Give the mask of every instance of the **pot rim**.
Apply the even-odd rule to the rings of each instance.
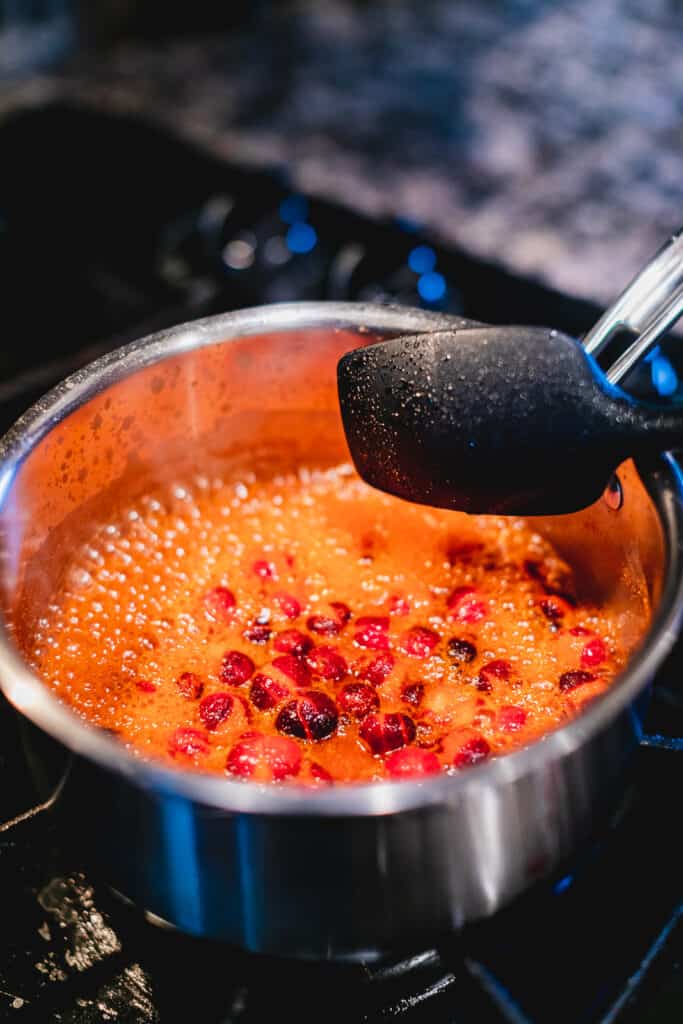
[[[25,663],[11,639],[4,617],[0,615],[0,688],[16,709],[71,751],[127,778],[131,783],[163,793],[188,798],[201,805],[223,811],[261,815],[343,817],[381,816],[439,804],[456,804],[467,787],[483,787],[510,782],[537,769],[541,764],[570,754],[606,726],[641,693],[676,640],[683,613],[683,477],[671,454],[663,454],[638,467],[657,509],[664,534],[666,566],[660,603],[642,646],[635,653],[616,683],[583,713],[528,746],[476,766],[459,775],[442,774],[421,780],[371,782],[316,789],[290,784],[276,787],[174,768],[140,758],[61,703]],[[415,332],[464,321],[406,307],[350,303],[298,302],[256,307],[193,321],[149,335],[91,362],[53,388],[21,416],[0,442],[0,508],[9,494],[17,468],[41,440],[70,413],[109,386],[154,363],[205,346],[272,331],[325,328],[353,330]]]

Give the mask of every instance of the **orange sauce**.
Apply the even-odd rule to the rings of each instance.
[[[314,785],[453,772],[529,743],[569,719],[609,685],[626,662],[615,623],[602,608],[576,602],[571,570],[529,523],[507,518],[474,517],[412,505],[369,489],[346,465],[327,471],[305,471],[267,481],[198,480],[142,499],[115,522],[101,524],[73,559],[62,586],[42,618],[28,657],[55,693],[94,725],[110,731],[137,754],[186,768],[265,781],[286,780]]]

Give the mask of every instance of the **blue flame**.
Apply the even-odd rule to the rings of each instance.
[[[293,224],[301,221],[305,221],[308,213],[308,202],[306,197],[295,194],[291,194],[281,201],[279,208],[279,214],[281,219],[284,223]]]
[[[420,296],[425,302],[434,303],[442,299],[446,293],[447,287],[445,278],[439,273],[435,271],[430,271],[421,275],[417,283],[417,289]]]
[[[286,244],[288,249],[295,254],[304,254],[313,250],[317,243],[317,235],[315,230],[310,224],[300,221],[292,224],[286,235]]]
[[[436,264],[436,254],[433,249],[425,245],[419,245],[411,250],[408,257],[408,266],[417,274],[424,274],[433,271]]]

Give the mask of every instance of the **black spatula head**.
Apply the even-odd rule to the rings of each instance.
[[[587,506],[601,495],[612,471],[625,457],[656,448],[660,450],[681,434],[681,415],[647,409],[607,383],[598,366],[572,338],[544,328],[482,327],[397,338],[346,353],[338,365],[338,386],[343,422],[353,461],[360,475],[374,487],[415,502],[471,512],[529,515],[571,512]]]

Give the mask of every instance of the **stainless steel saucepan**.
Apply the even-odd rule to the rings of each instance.
[[[60,781],[55,805],[67,834],[93,856],[113,888],[159,918],[191,933],[222,939],[252,951],[316,958],[368,958],[426,941],[495,912],[531,885],[564,866],[617,806],[625,791],[649,684],[675,639],[682,608],[682,492],[677,464],[667,455],[644,465],[623,464],[610,492],[584,512],[533,521],[576,568],[580,587],[615,610],[628,644],[648,619],[646,635],[615,685],[575,720],[525,749],[450,777],[320,789],[263,786],[166,768],[131,755],[109,735],[89,725],[57,700],[21,659],[20,648],[40,617],[76,545],[100,522],[152,487],[197,474],[271,473],[297,463],[334,464],[348,458],[336,397],[336,362],[346,350],[378,339],[451,327],[465,322],[413,310],[348,304],[301,303],[249,310],[200,321],[157,334],[99,360],[59,386],[23,416],[0,445],[0,535],[3,624],[0,636],[0,685],[26,727],[32,765],[46,789]]]

